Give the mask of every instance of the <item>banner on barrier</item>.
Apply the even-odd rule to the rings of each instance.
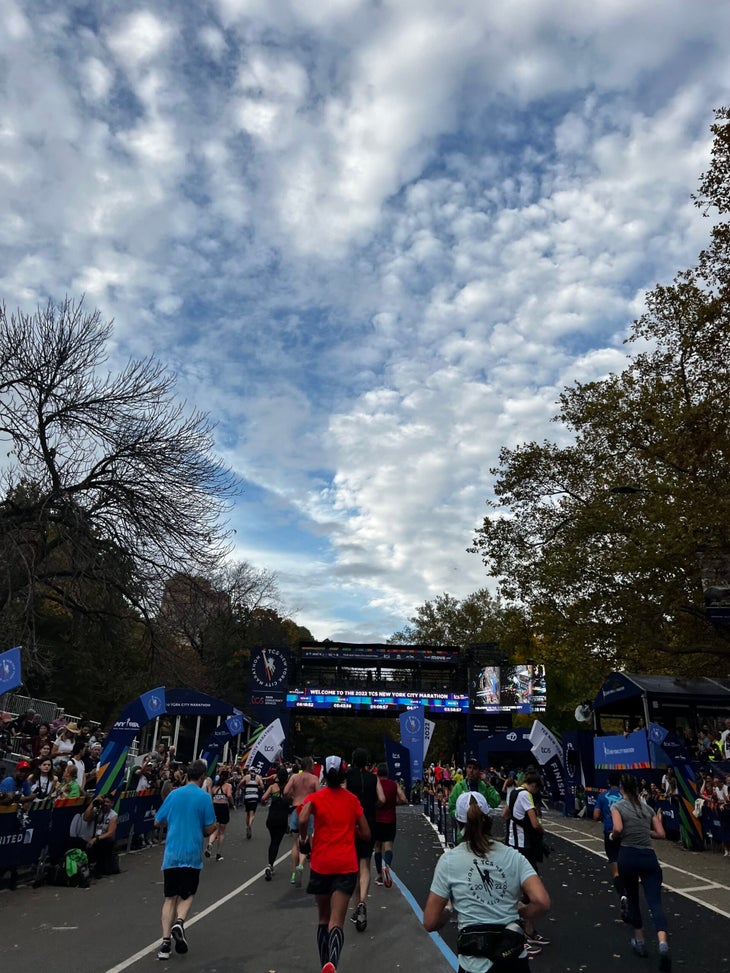
[[[625,735],[594,737],[594,764],[597,769],[615,769],[619,770],[646,769],[650,766],[646,732],[641,730]]]
[[[0,808],[0,869],[30,866],[34,865],[40,858],[43,850],[47,844],[52,812],[51,807],[45,807],[24,816],[19,816],[15,805]]]

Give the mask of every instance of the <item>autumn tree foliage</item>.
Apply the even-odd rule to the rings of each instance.
[[[681,674],[726,674],[730,648],[730,628],[707,619],[706,590],[730,587],[730,297],[730,225],[722,219],[730,210],[730,112],[723,108],[716,113],[711,167],[701,178],[695,204],[715,219],[708,245],[693,268],[680,272],[670,285],[659,285],[646,295],[645,310],[631,331],[625,370],[595,382],[574,384],[563,391],[556,420],[574,435],[571,443],[532,442],[501,451],[498,468],[494,469],[496,502],[476,533],[472,550],[480,555],[504,597],[524,605],[533,625],[563,664],[607,671],[614,667]]]
[[[225,564],[206,575],[174,574],[167,583],[155,624],[156,646],[155,674],[168,684],[194,685],[201,690],[241,706],[246,704],[252,648],[262,645],[295,646],[300,639],[312,639],[311,633],[284,616],[276,575],[269,570],[256,568],[246,561]]]

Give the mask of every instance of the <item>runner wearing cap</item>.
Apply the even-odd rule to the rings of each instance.
[[[500,806],[501,802],[500,795],[494,787],[485,783],[481,778],[479,761],[472,757],[467,760],[465,767],[465,777],[454,786],[448,799],[448,812],[451,818],[454,819],[457,800],[463,793],[481,793],[490,808],[494,809]],[[457,836],[457,842],[461,840],[459,829],[455,829]]]
[[[462,842],[446,852],[437,863],[423,916],[423,925],[430,933],[439,929],[450,919],[450,902],[457,914],[459,973],[524,973],[529,970],[527,947],[522,922],[533,922],[549,910],[550,900],[544,885],[529,862],[515,850],[491,839],[491,809],[483,795],[476,791],[462,794],[456,800],[455,817],[463,836]]]
[[[357,884],[359,867],[355,840],[371,841],[370,829],[359,800],[352,792],[342,787],[345,777],[340,756],[333,755],[326,757],[324,775],[325,786],[305,797],[299,813],[299,848],[304,855],[309,847],[308,832],[310,817],[314,818],[315,826],[311,844],[311,861],[310,876],[307,892],[314,895],[318,909],[317,944],[323,973],[335,973],[344,943],[344,926],[348,902]]]

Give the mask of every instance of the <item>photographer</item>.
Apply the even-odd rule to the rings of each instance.
[[[115,838],[118,816],[113,809],[113,798],[108,794],[101,797],[95,798],[83,813],[84,822],[93,822],[93,833],[87,844],[86,849],[94,877],[98,878],[115,872]]]

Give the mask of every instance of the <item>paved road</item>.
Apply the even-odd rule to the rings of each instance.
[[[163,967],[155,958],[162,893],[160,866],[162,849],[158,846],[122,858],[123,873],[93,884],[90,890],[20,887],[16,893],[0,892],[0,964],[3,969],[67,969],[81,973],[136,973]],[[190,954],[172,957],[166,967],[180,973],[319,973],[315,941],[315,911],[311,896],[288,885],[288,862],[282,862],[272,883],[263,882],[267,836],[263,813],[258,814],[252,841],[245,841],[242,814],[233,817],[222,863],[206,863],[189,928]],[[628,930],[619,920],[616,900],[601,852],[600,836],[590,823],[555,817],[548,821],[556,849],[542,871],[553,900],[553,910],[542,926],[553,942],[530,966],[537,973],[645,971],[656,968],[655,959],[641,960],[627,950]],[[442,850],[438,837],[416,808],[401,808],[394,866],[396,883],[391,890],[372,887],[369,903],[369,928],[361,935],[348,923],[340,973],[394,973],[414,970],[443,973],[454,969],[455,926],[447,926],[442,937],[425,934],[417,912],[427,894],[434,863]],[[664,893],[674,954],[674,969],[703,973],[730,972],[730,860],[709,853],[693,854],[663,843],[658,849],[665,864],[665,884],[675,890]]]

